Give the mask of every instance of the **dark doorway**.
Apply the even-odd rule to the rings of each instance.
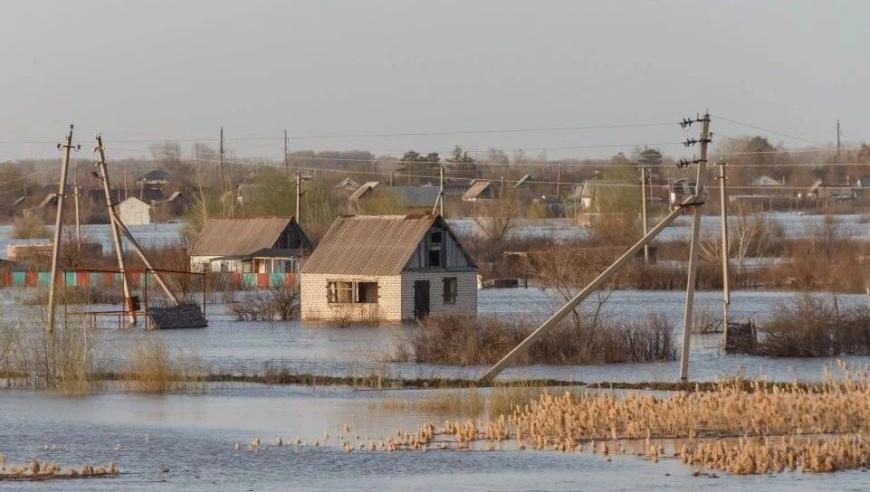
[[[430,282],[426,280],[419,280],[414,282],[414,317],[417,319],[424,319],[430,314]]]

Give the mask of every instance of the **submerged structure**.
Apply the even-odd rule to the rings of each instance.
[[[303,320],[394,321],[425,318],[431,313],[477,313],[477,265],[440,215],[401,215],[371,216],[338,216],[301,270],[301,310]]]

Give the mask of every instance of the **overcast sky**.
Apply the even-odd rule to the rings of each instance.
[[[243,156],[279,157],[285,128],[295,137],[338,134],[436,132],[667,123],[709,108],[713,116],[713,131],[730,137],[755,131],[717,118],[715,114],[827,145],[835,140],[835,119],[841,119],[845,141],[870,140],[870,28],[870,2],[862,1],[464,1],[178,1],[3,0],[0,9],[0,159],[56,156],[53,142],[61,139],[69,122],[76,124],[76,139],[90,148],[95,130],[101,130],[113,157],[146,155],[148,143],[127,140],[215,138],[223,124],[230,147]],[[329,139],[292,138],[292,149],[365,149],[381,153],[444,151],[457,143],[471,149],[551,148],[547,156],[605,156],[644,143],[656,144],[667,153],[679,155],[684,132],[674,125],[625,128]],[[799,141],[769,133],[774,144],[807,145]]]

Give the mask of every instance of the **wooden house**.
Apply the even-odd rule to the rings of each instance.
[[[296,273],[310,252],[311,244],[304,232],[293,217],[257,217],[255,218],[220,218],[208,220],[196,241],[191,252],[191,271],[210,271],[272,273]]]
[[[425,317],[431,313],[477,313],[477,266],[441,216],[419,215],[359,216],[338,216],[301,270],[301,307],[303,320],[320,320],[341,319],[351,321],[397,321]]]

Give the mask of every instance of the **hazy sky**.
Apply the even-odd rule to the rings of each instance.
[[[672,122],[708,108],[713,114],[802,137],[823,144],[834,141],[835,119],[840,119],[846,141],[870,140],[870,28],[870,1],[472,1],[180,1],[75,1],[1,0],[0,15],[0,159],[53,156],[68,123],[76,124],[77,139],[90,149],[95,130],[102,130],[113,157],[146,155],[148,142],[119,142],[125,140],[214,138],[223,124],[230,147],[245,156],[280,156],[284,128],[293,136],[374,133],[437,132]],[[642,143],[673,143],[685,138],[682,130],[675,126],[376,138],[292,139],[293,149],[359,149],[395,153],[412,148],[422,152],[447,150],[455,143],[472,149],[549,147],[548,157],[610,155]],[[754,131],[713,117],[713,131],[731,137]],[[659,145],[666,153],[684,153],[678,145]],[[773,142],[801,145],[785,137],[770,135]]]

